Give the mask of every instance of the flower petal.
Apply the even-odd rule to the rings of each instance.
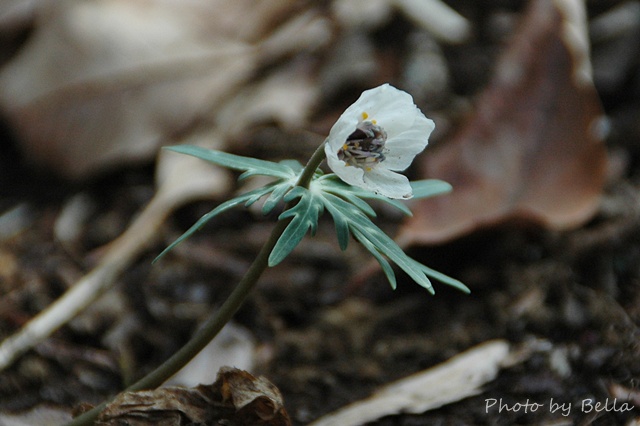
[[[365,187],[364,175],[365,171],[361,168],[349,165],[337,157],[337,152],[330,150],[328,143],[325,147],[325,151],[327,162],[332,171],[343,181],[351,185],[359,187]]]
[[[405,170],[412,162],[415,156],[422,152],[428,144],[428,139],[435,126],[433,121],[424,117],[417,119],[414,127],[399,134],[392,138],[389,138],[386,143],[384,166],[390,170],[399,171]]]
[[[411,186],[407,177],[401,174],[393,172],[378,165],[364,174],[364,181],[366,185],[366,189],[370,190],[378,194],[388,198],[399,199],[410,199],[413,195]]]
[[[401,171],[409,167],[415,156],[425,148],[428,142],[428,137],[435,127],[433,121],[425,117],[414,103],[411,95],[386,84],[363,92],[356,102],[347,108],[331,129],[325,147],[327,162],[332,171],[346,183],[379,193],[390,198],[410,198],[412,194],[408,179],[403,176],[392,171]],[[386,134],[386,139],[383,150],[384,159],[364,164],[351,161],[349,165],[338,157],[339,152],[344,148],[349,137],[363,121],[370,121],[383,129]]]

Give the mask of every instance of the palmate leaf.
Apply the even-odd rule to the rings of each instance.
[[[284,184],[277,185],[273,190],[269,196],[265,201],[262,207],[262,211],[263,215],[269,214],[278,204],[282,200],[286,193],[292,189],[293,185],[286,181]]]
[[[392,287],[396,288],[396,276],[387,258],[395,263],[417,283],[434,293],[428,276],[467,292],[468,288],[459,281],[431,269],[408,257],[400,247],[371,221],[370,217],[375,217],[376,213],[365,200],[373,199],[390,204],[410,216],[410,210],[401,202],[346,184],[333,174],[325,175],[317,171],[311,184],[312,190],[295,186],[302,167],[297,161],[284,161],[277,163],[235,155],[188,145],[180,145],[166,148],[172,151],[189,155],[242,172],[240,179],[257,175],[262,175],[275,178],[274,182],[223,203],[202,217],[188,230],[156,257],[155,262],[176,246],[189,237],[215,216],[233,207],[243,204],[249,206],[268,195],[262,207],[263,214],[268,214],[283,200],[289,203],[298,198],[297,203],[281,214],[279,220],[291,219],[269,255],[268,264],[274,267],[291,253],[309,231],[314,235],[317,228],[319,217],[325,209],[330,212],[334,220],[338,241],[341,249],[346,250],[351,234],[377,259]],[[448,192],[452,189],[448,183],[436,180],[411,181],[414,198],[424,198]]]
[[[217,165],[244,172],[240,177],[240,180],[251,176],[260,175],[269,176],[284,179],[294,179],[302,167],[296,162],[287,161],[278,163],[230,154],[225,152],[203,148],[198,146],[188,145],[177,145],[163,148],[168,150],[193,156]],[[295,167],[296,164],[301,167]]]
[[[374,257],[380,265],[391,286],[395,291],[397,284],[395,274],[392,267],[385,257],[378,250],[373,243],[371,243],[363,233],[356,228],[353,228],[353,232],[354,236]]]
[[[334,221],[347,223],[350,230],[354,235],[374,256],[380,264],[391,284],[395,289],[395,278],[387,261],[381,255],[386,256],[403,270],[417,283],[433,293],[433,288],[427,276],[431,276],[438,280],[467,292],[468,288],[458,281],[443,274],[438,273],[407,256],[401,248],[388,236],[373,223],[362,210],[345,200],[331,193],[326,192],[321,195],[326,209],[332,214]]]
[[[318,219],[323,210],[323,205],[322,200],[310,191],[302,187],[294,187],[283,199],[288,202],[298,198],[298,203],[294,206],[285,211],[279,216],[279,221],[291,217],[293,218],[277,242],[269,256],[268,262],[269,266],[274,266],[281,262],[299,243],[308,231],[313,235],[317,229]]]
[[[244,203],[248,205],[269,193],[273,191],[273,188],[278,186],[278,184],[271,184],[246,193],[225,202],[219,205],[214,209],[208,213],[204,215],[193,225],[177,239],[167,247],[154,259],[152,263],[156,262],[179,244],[203,227],[207,222],[219,214],[234,207]]]
[[[332,193],[341,197],[357,206],[371,217],[377,216],[373,210],[363,199],[374,199],[388,204],[396,208],[405,214],[411,216],[411,212],[404,202],[395,199],[391,199],[367,190],[349,185],[340,180],[337,176],[332,174],[321,177],[318,181],[324,191]],[[430,197],[447,193],[452,190],[452,186],[446,182],[434,179],[423,180],[410,182],[413,193],[413,199],[418,199]]]
[[[332,203],[329,199],[326,198],[323,193],[323,199],[324,205],[326,209],[331,215],[333,219],[335,226],[337,237],[341,250],[344,251],[347,249],[349,240],[350,239],[351,231],[348,218],[343,215]]]
[[[287,160],[277,163],[225,153],[221,151],[211,150],[196,146],[188,145],[178,145],[163,148],[172,151],[193,156],[217,165],[244,172],[239,179],[259,175],[276,178],[276,181],[255,190],[248,192],[221,204],[213,210],[203,216],[183,234],[156,257],[153,262],[157,261],[179,244],[201,228],[210,220],[217,215],[231,208],[244,203],[248,207],[270,193],[261,210],[265,215],[271,212],[276,205],[280,202],[286,193],[292,189],[299,174],[303,168],[296,160]]]

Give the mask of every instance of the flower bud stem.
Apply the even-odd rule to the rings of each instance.
[[[181,369],[215,338],[225,324],[229,322],[245,301],[261,275],[268,266],[268,257],[288,224],[288,220],[279,220],[275,226],[269,238],[265,243],[244,276],[222,306],[210,316],[192,338],[176,353],[153,371],[127,388],[124,392],[133,392],[158,387]],[[298,179],[296,185],[308,188],[315,172],[325,157],[323,142],[312,156]],[[92,425],[109,402],[106,401],[74,419],[66,426],[85,426]],[[285,209],[292,207],[288,204]]]

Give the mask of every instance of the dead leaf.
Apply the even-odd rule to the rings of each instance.
[[[184,134],[197,120],[212,119],[215,109],[249,79],[261,63],[295,49],[307,49],[305,42],[322,43],[328,38],[317,35],[326,25],[314,15],[301,13],[302,20],[296,19],[300,4],[291,0],[255,4],[250,0],[178,1],[107,0],[94,2],[64,1],[41,3],[37,9],[33,32],[22,48],[0,72],[0,104],[27,160],[70,178],[79,179],[111,167],[142,160],[151,160],[160,145],[165,144],[176,134]],[[290,41],[285,46],[280,42],[284,36]]]
[[[458,13],[442,0],[336,0],[332,2],[333,12],[339,24],[349,30],[368,30],[382,26],[392,18],[394,8],[399,10],[410,20],[427,31],[440,41],[447,43],[460,43],[467,39],[471,31],[471,25],[469,21]]]
[[[466,351],[441,364],[388,385],[378,391],[369,398],[351,404],[314,422],[309,426],[328,426],[332,425],[355,426],[376,420],[382,417],[403,412],[414,413],[422,413],[482,392],[481,387],[495,378],[503,364],[511,363],[509,344],[501,339],[484,343]]]
[[[266,379],[262,377],[257,378],[242,370],[225,367],[220,370],[216,382],[211,385],[201,385],[195,388],[168,387],[150,391],[130,392],[121,394],[102,411],[96,424],[104,426],[126,424],[133,426],[161,425],[170,426],[193,424],[214,424],[270,426],[286,426],[291,424],[283,404],[282,397],[278,389]]]
[[[222,402],[234,409],[236,418],[239,425],[265,425],[282,426],[291,424],[288,415],[284,409],[282,396],[276,386],[263,377],[255,377],[245,371],[233,368],[222,368],[214,385],[222,397]]]
[[[422,156],[426,177],[441,179],[453,184],[452,194],[421,201],[414,206],[414,215],[401,230],[399,240],[401,244],[435,244],[461,236],[478,228],[495,224],[511,219],[533,220],[555,229],[565,229],[579,226],[592,217],[598,206],[605,178],[606,153],[598,127],[601,122],[602,110],[591,80],[584,3],[577,1],[538,0],[531,3],[520,29],[499,62],[493,80],[477,102],[476,111],[459,133],[439,149]]]

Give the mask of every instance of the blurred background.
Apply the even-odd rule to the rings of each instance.
[[[330,220],[323,220],[316,236],[306,238],[286,261],[265,273],[252,297],[198,361],[171,382],[190,386],[213,381],[220,365],[232,365],[266,377],[280,389],[293,424],[301,425],[368,395],[384,384],[427,368],[477,344],[499,337],[529,350],[527,360],[505,370],[477,396],[423,414],[389,414],[376,425],[465,424],[637,424],[640,415],[640,167],[640,1],[630,0],[446,0],[328,0],[324,1],[252,0],[1,0],[0,5],[0,340],[10,337],[76,284],[89,283],[98,297],[85,311],[10,355],[0,351],[0,424],[54,424],[79,403],[98,403],[154,368],[186,342],[204,318],[224,301],[269,234],[278,213],[263,218],[258,209],[240,209],[218,217],[156,265],[150,261],[200,217],[239,190],[235,174],[174,153],[161,152],[161,146],[187,143],[274,161],[291,158],[306,162],[339,116],[364,90],[387,82],[410,93],[421,110],[437,124],[429,145],[406,173],[413,179],[439,178],[454,185],[452,194],[409,204],[414,214],[410,219],[377,204],[377,224],[420,262],[463,281],[473,291],[468,296],[435,282],[433,297],[398,271],[399,287],[393,292],[368,253],[354,242],[341,253]],[[617,399],[637,408],[586,413],[576,409],[566,418],[550,411],[486,413],[485,398],[579,401]]]

